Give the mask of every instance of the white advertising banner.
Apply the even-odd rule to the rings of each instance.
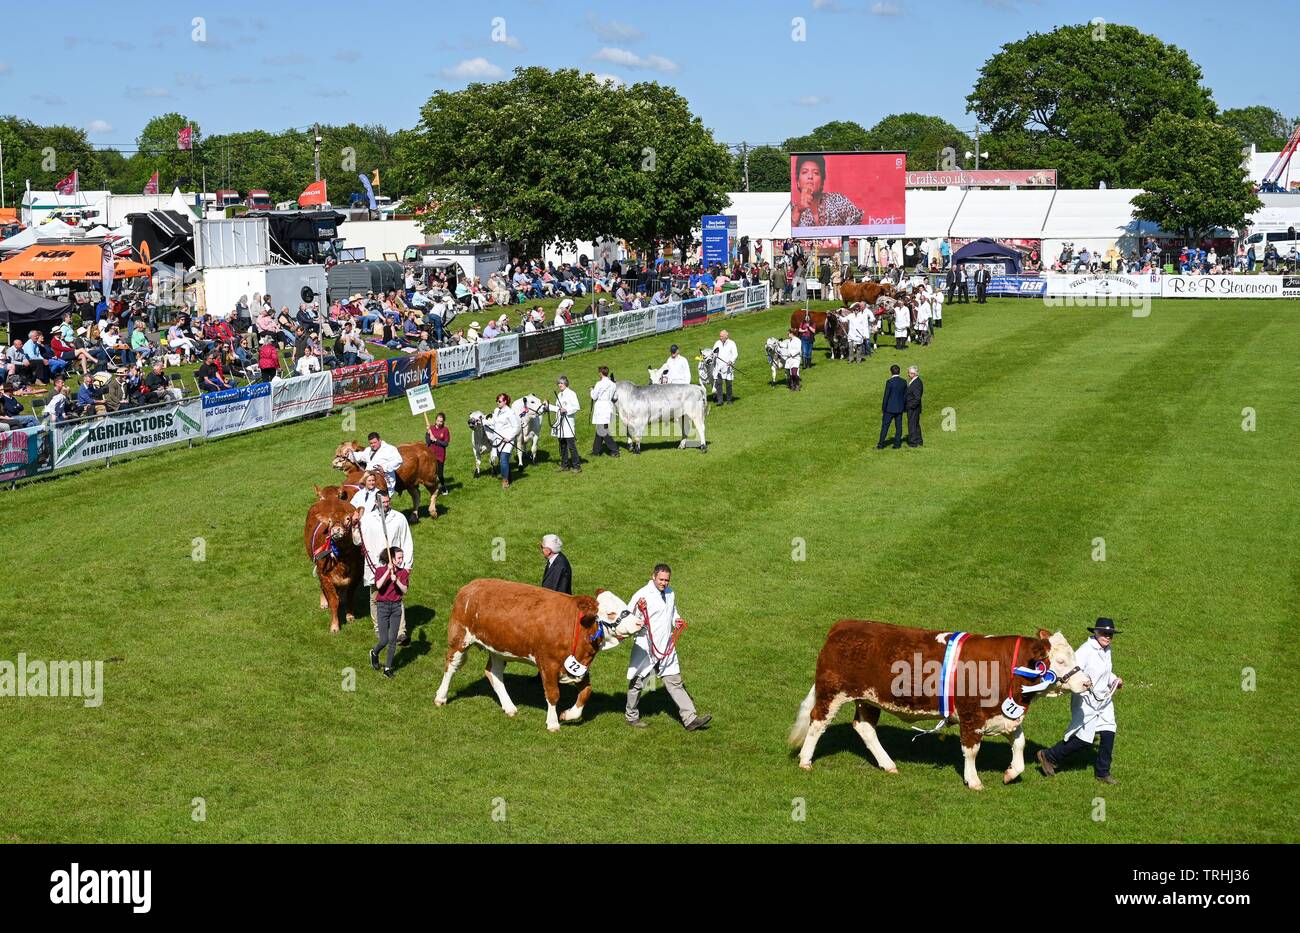
[[[203,394],[202,399],[204,434],[208,437],[216,437],[264,426],[271,423],[271,383],[261,382],[250,385]]]
[[[656,332],[657,309],[652,307],[605,316],[598,319],[599,332],[598,343],[602,345],[629,339]]]
[[[472,378],[476,374],[477,360],[476,346],[471,344],[458,344],[453,346],[439,348],[436,352],[434,368],[434,384],[441,384],[467,378]]]
[[[679,329],[682,327],[682,310],[680,301],[656,306],[655,331],[661,333]]]
[[[327,371],[284,379],[276,378],[271,382],[271,417],[273,423],[329,411],[333,403],[333,382],[331,374]]]
[[[725,309],[725,294],[721,293],[708,294],[706,301],[706,309],[710,315]]]
[[[519,335],[512,334],[488,340],[481,340],[477,343],[478,371],[482,375],[520,365],[519,342]]]
[[[750,310],[757,309],[766,307],[768,303],[768,287],[765,283],[764,285],[752,286],[746,289],[746,298],[745,309]]]
[[[1126,274],[1118,273],[1081,273],[1076,275],[1048,274],[1042,276],[1046,283],[1046,296],[1101,297],[1121,296],[1128,297],[1158,297],[1161,293],[1161,273],[1155,272]]]
[[[180,403],[133,410],[109,415],[103,418],[64,423],[55,426],[55,466],[64,467],[134,453],[139,451],[203,437],[203,411],[201,398],[194,398]]]
[[[1300,298],[1300,276],[1256,275],[1167,275],[1163,277],[1161,296],[1167,298],[1192,298],[1215,297],[1238,298]]]

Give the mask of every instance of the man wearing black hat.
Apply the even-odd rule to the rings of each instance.
[[[1071,694],[1071,721],[1063,739],[1050,749],[1038,751],[1037,760],[1045,775],[1051,777],[1064,759],[1074,753],[1091,747],[1095,736],[1100,736],[1100,745],[1094,767],[1096,779],[1107,784],[1118,784],[1111,774],[1111,768],[1116,727],[1113,696],[1123,686],[1123,680],[1113,674],[1111,648],[1113,637],[1118,633],[1111,618],[1100,617],[1089,630],[1093,635],[1075,651],[1076,663],[1091,682],[1091,688],[1083,693]]]

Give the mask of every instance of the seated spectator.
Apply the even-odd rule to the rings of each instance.
[[[225,378],[218,365],[218,358],[216,353],[211,353],[206,357],[204,362],[196,371],[195,378],[201,391],[205,393],[210,392],[220,391],[231,387]]]
[[[480,339],[480,325],[478,321],[473,321],[468,329],[463,333],[464,342],[471,344],[477,344]]]
[[[490,340],[499,336],[501,332],[496,321],[490,319],[483,330],[482,335],[482,340]]]
[[[274,338],[279,332],[276,322],[269,309],[264,307],[256,319],[254,327],[256,334],[259,338],[263,336],[270,336]]]
[[[119,366],[114,370],[112,378],[108,380],[104,392],[104,404],[108,412],[115,412],[128,407],[129,398],[128,387],[129,369],[124,366]]]
[[[102,415],[106,413],[104,402],[104,387],[110,378],[107,373],[102,371],[96,373],[91,377],[83,381],[76,396],[76,407],[83,416]]]
[[[277,340],[281,347],[287,346],[293,342],[295,336],[294,331],[297,322],[287,306],[282,307],[276,319],[276,323],[278,331]]]
[[[43,386],[48,384],[51,378],[49,366],[47,362],[43,345],[44,337],[40,331],[31,330],[27,341],[21,344],[22,352],[27,364],[28,381],[38,383]]]
[[[0,424],[6,430],[37,426],[39,422],[35,416],[23,414],[23,406],[14,395],[12,388],[7,381],[0,386]]]
[[[138,362],[147,360],[155,354],[156,349],[149,339],[143,328],[139,327],[134,330],[130,339],[130,343],[133,360]]]
[[[166,374],[164,360],[156,359],[153,363],[150,373],[144,378],[144,391],[145,401],[149,403],[157,403],[170,400],[177,401],[181,400],[183,393],[180,389],[172,385],[170,377]]]
[[[77,365],[83,376],[88,372],[88,368],[93,362],[93,357],[86,351],[77,347],[73,341],[75,337],[65,339],[60,329],[56,329],[52,335],[51,342],[51,350],[53,355],[51,361],[51,372],[55,372],[53,363],[55,359],[63,364],[60,371],[65,370],[70,366]]]
[[[70,392],[63,377],[59,376],[54,379],[52,393],[45,402],[44,413],[53,423],[60,423],[77,417],[78,411],[76,404],[69,397]]]

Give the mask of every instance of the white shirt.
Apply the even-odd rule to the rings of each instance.
[[[521,429],[521,423],[510,407],[496,409],[489,424],[495,434],[489,433],[489,441],[498,451],[500,456],[508,456],[513,453],[515,440]]]
[[[635,638],[627,675],[629,679],[649,673],[653,668],[660,676],[680,674],[680,665],[676,650],[668,651],[674,629],[674,623],[681,618],[677,612],[674,591],[670,585],[662,594],[651,580],[631,597],[628,603],[637,619],[643,619],[637,604],[644,597],[650,624],[642,628]],[[667,657],[659,658],[663,652],[668,652]],[[653,638],[654,656],[650,652]]]
[[[676,356],[670,355],[660,370],[662,374],[666,369],[666,383],[671,384],[691,384],[691,372],[689,363],[684,356],[679,352]]]
[[[894,311],[895,323],[895,331],[900,334],[905,333],[910,324],[910,312],[906,305],[900,302],[895,305]]]
[[[932,299],[933,312],[932,315],[935,320],[941,320],[942,305],[945,299],[942,291],[936,291]]]
[[[607,425],[612,421],[614,412],[613,399],[615,392],[615,383],[608,377],[602,376],[596,385],[591,389],[590,396],[593,402],[592,417],[592,424]]]
[[[1065,735],[1067,740],[1076,734],[1083,741],[1092,742],[1097,732],[1116,732],[1116,721],[1113,701],[1116,679],[1112,671],[1112,657],[1109,649],[1103,649],[1094,637],[1090,638],[1075,651],[1076,662],[1093,685],[1091,689],[1079,694],[1071,694],[1071,721]]]
[[[299,375],[306,375],[321,372],[321,366],[319,358],[313,355],[305,355],[298,360],[295,369]]]
[[[725,342],[720,339],[713,346],[712,350],[717,360],[716,377],[729,381],[734,379],[734,370],[733,365],[738,357],[738,347],[735,341],[728,338]]]
[[[559,438],[571,438],[576,437],[575,431],[574,414],[580,410],[579,398],[568,386],[557,394],[556,404],[558,411],[555,425],[552,429],[552,435]]]
[[[403,513],[391,508],[383,515],[378,508],[373,508],[362,517],[360,528],[363,546],[366,553],[364,561],[364,584],[370,586],[374,585],[374,569],[379,566],[379,557],[386,546],[401,548],[403,555],[401,566],[409,571],[413,563],[413,541],[408,522]]]
[[[848,322],[848,334],[850,342],[860,343],[869,337],[869,324],[863,312],[856,312],[849,315]]]
[[[929,301],[923,298],[917,305],[917,324],[928,323],[931,317],[931,306]]]

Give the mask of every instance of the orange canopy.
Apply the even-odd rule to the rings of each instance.
[[[16,255],[0,263],[0,280],[19,280],[99,281],[102,276],[103,251],[100,246],[91,244],[47,245],[34,244]],[[139,262],[119,259],[114,262],[114,280],[151,275],[150,267]]]
[[[18,208],[0,208],[0,224],[16,223],[18,220]]]

